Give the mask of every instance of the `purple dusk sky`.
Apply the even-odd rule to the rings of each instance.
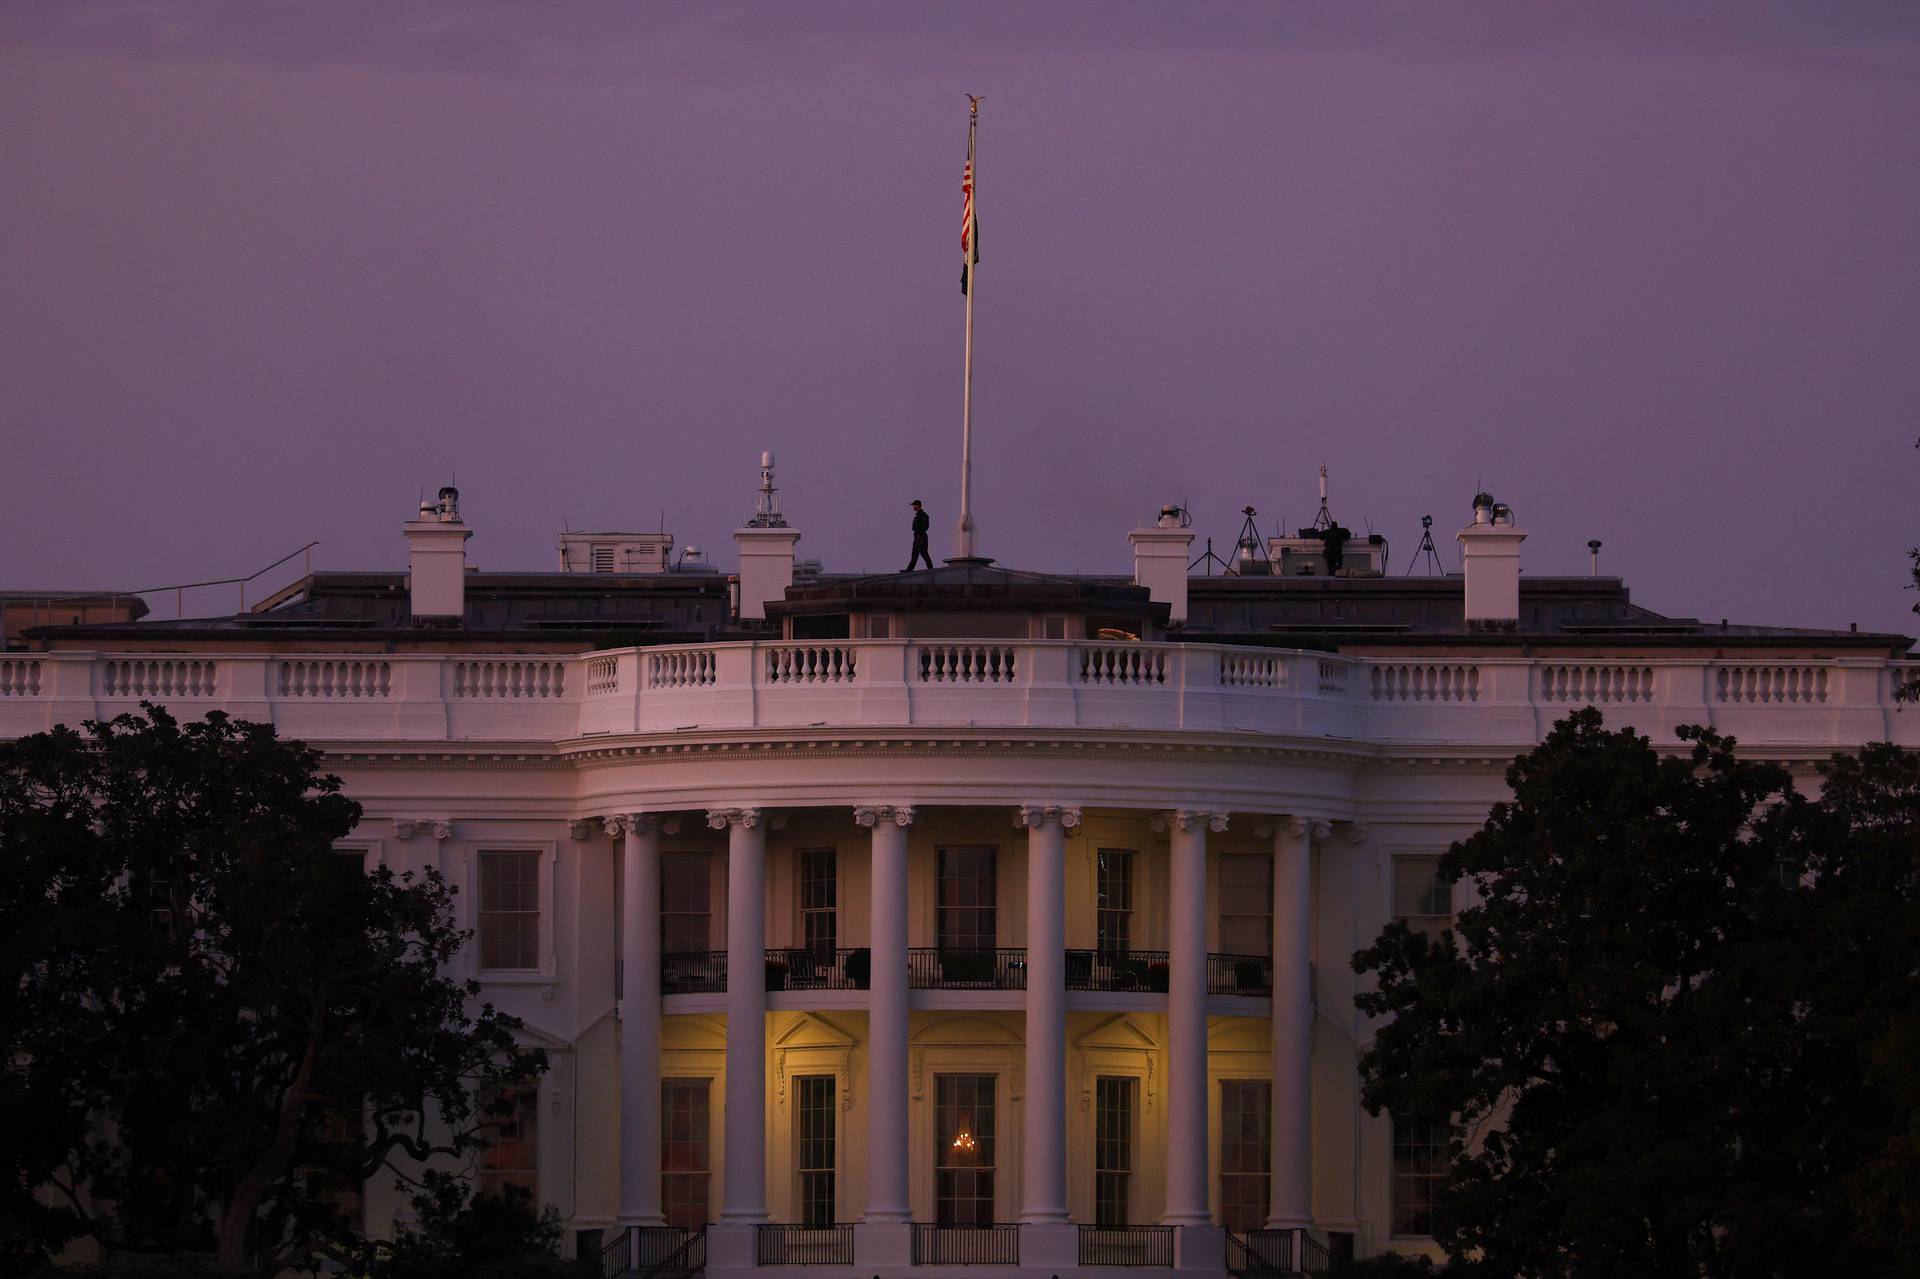
[[[325,568],[400,568],[402,519],[456,471],[482,568],[547,569],[558,528],[669,528],[729,568],[762,448],[772,448],[801,552],[839,571],[904,564],[909,497],[927,500],[941,554],[955,513],[960,405],[959,187],[967,91],[982,94],[975,489],[983,551],[1021,568],[1124,572],[1127,530],[1173,499],[1225,550],[1250,503],[1267,529],[1312,519],[1316,465],[1329,464],[1336,517],[1389,535],[1399,573],[1429,512],[1449,567],[1476,482],[1517,509],[1530,573],[1585,573],[1589,537],[1644,604],[1674,613],[1770,623],[1911,630],[1904,550],[1920,539],[1920,6],[1908,0],[1192,4],[702,4],[7,0],[0,19],[0,404],[9,477],[0,507],[0,587],[128,587],[245,573],[312,538]]]

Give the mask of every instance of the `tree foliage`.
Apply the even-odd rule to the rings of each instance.
[[[0,744],[0,1168],[6,1176],[0,1243],[21,1261],[83,1234],[155,1251],[213,1250],[222,1265],[267,1268],[344,1237],[346,1224],[320,1189],[471,1152],[486,1138],[483,1085],[529,1080],[545,1068],[544,1056],[516,1045],[517,1020],[471,1002],[480,988],[444,976],[467,937],[455,924],[451,887],[433,870],[418,877],[363,867],[334,849],[361,816],[311,748],[217,712],[184,725],[151,704],[143,713]]]
[[[508,1184],[500,1194],[475,1193],[471,1184],[441,1172],[428,1173],[412,1198],[415,1222],[396,1230],[393,1239],[368,1241],[344,1269],[350,1279],[599,1279],[598,1258],[564,1261],[559,1254],[562,1230],[557,1213],[550,1207],[537,1213],[525,1188]]]
[[[1883,745],[1831,763],[1819,799],[1801,797],[1784,768],[1737,758],[1733,741],[1698,728],[1681,729],[1684,754],[1662,754],[1631,730],[1608,732],[1592,707],[1563,721],[1507,774],[1514,797],[1441,860],[1442,879],[1471,881],[1479,899],[1437,943],[1393,925],[1353,963],[1376,980],[1358,1006],[1387,1020],[1361,1062],[1366,1106],[1450,1123],[1454,1138],[1434,1228],[1451,1257],[1481,1257],[1485,1273],[1506,1276],[1662,1276],[1887,1273],[1913,1241],[1914,1087],[1911,1071],[1920,929],[1914,910],[1920,793],[1915,757]]]

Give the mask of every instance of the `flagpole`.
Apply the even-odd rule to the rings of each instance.
[[[964,372],[960,508],[956,542],[958,557],[973,557],[975,531],[971,511],[971,396],[975,294],[977,290],[977,193],[978,179],[977,156],[977,129],[978,99],[972,99],[970,107],[968,157],[973,186],[973,217],[968,229],[968,244],[964,251],[968,287],[965,296]]]

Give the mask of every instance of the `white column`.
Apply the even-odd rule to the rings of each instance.
[[[765,1079],[765,829],[761,810],[753,808],[708,810],[708,826],[729,831],[728,940],[725,1118],[725,1173],[721,1222],[742,1225],[767,1221]]]
[[[1311,1225],[1311,1057],[1313,1008],[1311,982],[1311,839],[1324,839],[1331,829],[1325,821],[1282,819],[1276,825],[1273,856],[1272,1132],[1269,1229],[1287,1229]]]
[[[915,817],[911,806],[858,808],[854,819],[871,830],[871,897],[868,1122],[866,1223],[906,1223],[912,1218],[908,1194],[909,1037],[908,936],[908,830]]]
[[[661,976],[659,818],[639,813],[607,819],[608,832],[623,836],[621,965],[622,979],[618,1026],[620,1084],[620,1183],[619,1220],[626,1225],[664,1225],[661,1203],[659,1106],[660,1102]]]
[[[1065,831],[1080,824],[1079,809],[1029,805],[1019,810],[1015,823],[1028,829],[1027,878],[1025,1085],[1021,1127],[1023,1170],[1020,1221],[1025,1224],[1065,1223],[1068,1219],[1066,1187],[1065,1062],[1066,1024],[1065,973]]]
[[[1225,831],[1227,814],[1180,809],[1172,814],[1169,907],[1170,959],[1168,1012],[1169,1064],[1167,1099],[1168,1165],[1164,1223],[1186,1227],[1210,1227],[1208,1167],[1209,1102],[1207,1032],[1207,830]]]

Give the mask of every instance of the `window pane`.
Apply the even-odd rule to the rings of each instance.
[[[997,888],[995,876],[996,849],[988,847],[941,848],[938,853],[939,875],[936,945],[942,950],[991,950],[997,946]]]
[[[709,1136],[710,1079],[675,1079],[662,1081],[662,1139],[661,1162],[663,1212],[669,1225],[692,1230],[705,1226],[709,1220],[710,1163]]]
[[[939,1224],[991,1224],[994,1217],[994,1111],[995,1075],[936,1075],[936,1087],[936,1219]]]
[[[1272,952],[1272,858],[1258,855],[1223,855],[1219,863],[1220,943],[1222,953],[1265,957]]]
[[[662,947],[664,954],[711,951],[711,859],[706,853],[673,853],[662,856]]]
[[[1222,1080],[1221,1085],[1221,1122],[1220,1181],[1221,1224],[1230,1231],[1242,1232],[1261,1228],[1267,1218],[1271,1146],[1271,1084],[1263,1080]]]
[[[1396,1235],[1428,1235],[1432,1233],[1432,1212],[1436,1189],[1445,1169],[1448,1157],[1446,1126],[1442,1123],[1405,1119],[1395,1116],[1392,1121],[1393,1162],[1392,1233]]]
[[[1130,950],[1132,902],[1133,853],[1127,850],[1101,849],[1097,855],[1097,895],[1096,940],[1098,949],[1109,952]]]
[[[479,941],[482,968],[531,970],[538,967],[539,921],[540,906],[538,889],[540,854],[536,852],[483,852],[480,856],[480,886]]]
[[[537,1168],[537,1143],[538,1095],[536,1085],[526,1084],[510,1087],[491,1086],[483,1092],[482,1101],[492,1128],[490,1141],[481,1158],[479,1189],[498,1195],[506,1185],[518,1185],[528,1190],[538,1203]],[[492,1108],[498,1102],[508,1106],[505,1114],[494,1114]]]
[[[1438,876],[1439,856],[1400,856],[1393,859],[1392,874],[1393,918],[1414,930],[1435,938],[1452,923],[1452,885],[1440,882]]]
[[[1134,1106],[1137,1083],[1132,1077],[1101,1077],[1096,1080],[1095,1147],[1095,1209],[1097,1226],[1119,1226],[1129,1224],[1129,1195],[1132,1166]]]
[[[837,946],[837,853],[834,849],[801,850],[798,860],[799,886],[803,946],[817,952],[832,952]]]
[[[834,1076],[801,1076],[794,1080],[798,1128],[796,1153],[801,1205],[801,1223],[810,1226],[832,1225],[836,1218],[836,1082]]]

